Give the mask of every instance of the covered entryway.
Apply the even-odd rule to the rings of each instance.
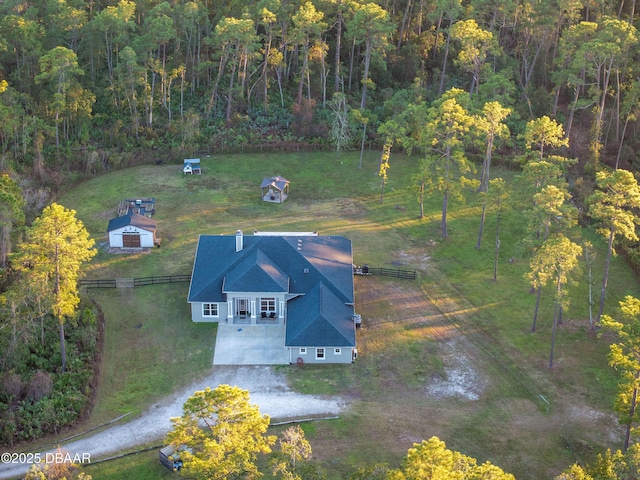
[[[141,246],[140,234],[138,233],[134,233],[130,234],[124,233],[123,236],[123,248],[140,248]]]
[[[280,365],[289,363],[289,354],[284,345],[285,337],[285,325],[238,325],[223,323],[219,323],[218,327],[213,361],[214,365]]]

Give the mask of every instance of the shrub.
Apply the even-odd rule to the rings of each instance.
[[[53,382],[49,374],[43,371],[38,371],[31,380],[27,388],[26,395],[29,399],[36,401],[48,396],[52,393],[53,387]]]
[[[25,384],[22,380],[20,376],[14,372],[6,372],[2,378],[1,384],[2,388],[2,392],[10,398],[21,398],[25,389]]]

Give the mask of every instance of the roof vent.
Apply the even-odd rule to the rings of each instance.
[[[308,268],[304,268],[303,272],[306,274],[310,273],[309,272],[309,269]]]

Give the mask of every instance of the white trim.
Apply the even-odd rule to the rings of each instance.
[[[260,307],[260,312],[270,314],[272,313],[276,314],[276,297],[259,297]]]
[[[302,355],[306,355],[307,353],[307,349],[306,347],[303,347],[299,348],[299,354]]]
[[[286,232],[266,231],[262,231],[254,230],[253,235],[256,236],[318,236],[317,231],[309,232]]]
[[[340,348],[334,348],[334,355],[341,355],[342,353],[342,349]]]
[[[219,307],[218,303],[213,303],[210,302],[206,303],[202,303],[202,317],[207,318],[219,318]],[[215,312],[215,314],[206,314],[205,311],[206,306],[210,306],[214,306]],[[209,307],[209,310],[213,310],[213,308]]]

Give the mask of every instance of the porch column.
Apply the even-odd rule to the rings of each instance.
[[[228,302],[227,300],[227,321],[229,321],[231,319],[233,319],[233,302],[229,300]]]
[[[251,314],[250,316],[251,320],[251,324],[256,324],[256,302],[255,300],[251,300],[250,304]]]
[[[283,301],[279,301],[278,314],[279,312],[279,319],[283,319],[284,318],[285,302]]]

